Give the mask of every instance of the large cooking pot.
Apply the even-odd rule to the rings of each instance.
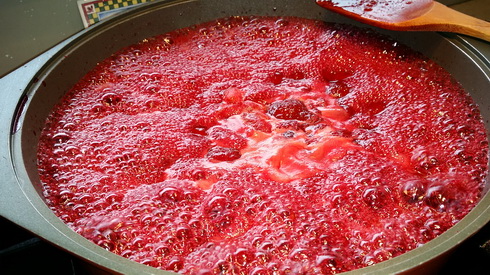
[[[236,1],[226,0],[180,1],[176,0],[148,4],[81,32],[48,51],[0,80],[0,175],[0,215],[29,230],[46,240],[80,257],[91,265],[112,273],[141,274],[169,273],[136,263],[107,251],[82,237],[67,227],[44,203],[36,165],[36,155],[38,139],[48,113],[63,94],[97,63],[121,48],[137,42],[147,37],[218,18],[234,15],[286,15],[357,24],[320,8],[313,0]],[[428,56],[448,70],[466,89],[478,104],[489,130],[490,112],[490,62],[485,56],[490,56],[490,44],[469,38],[433,33],[398,33],[382,31]],[[353,274],[379,274],[408,272],[415,273],[430,273],[451,250],[490,221],[490,196],[487,192],[490,184],[487,180],[484,198],[464,219],[440,236],[421,247],[390,260],[348,273]]]

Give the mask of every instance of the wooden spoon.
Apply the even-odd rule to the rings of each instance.
[[[490,42],[490,23],[459,12],[448,7],[440,3],[429,0],[316,0],[316,3],[323,7],[361,22],[382,28],[393,30],[408,31],[433,31],[450,32],[468,35],[485,40]]]

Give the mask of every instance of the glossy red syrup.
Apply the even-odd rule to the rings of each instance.
[[[466,92],[437,64],[388,38],[351,27],[295,18],[233,17],[180,30],[148,39],[122,50],[100,63],[71,89],[49,116],[39,144],[39,172],[49,207],[74,230],[103,248],[143,264],[187,274],[300,274],[336,273],[368,266],[394,257],[428,242],[455,224],[469,212],[479,199],[487,169],[487,139],[479,111]]]
[[[342,13],[347,13],[352,17],[363,18],[382,21],[392,23],[397,23],[407,21],[418,17],[424,14],[431,9],[434,1],[432,0],[317,0],[316,2],[321,6],[331,10],[338,11]]]

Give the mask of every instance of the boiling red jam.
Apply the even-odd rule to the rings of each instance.
[[[74,230],[103,248],[143,264],[188,274],[234,274],[335,273],[356,269],[389,259],[430,241],[463,218],[479,200],[487,167],[487,144],[485,131],[477,106],[448,73],[435,63],[390,39],[357,28],[295,18],[255,17],[233,17],[180,30],[148,39],[122,50],[100,63],[70,90],[49,116],[39,144],[39,172],[49,207]]]

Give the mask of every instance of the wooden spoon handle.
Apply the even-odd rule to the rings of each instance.
[[[403,22],[395,23],[399,29],[404,28],[407,30],[433,31],[452,32],[471,36],[485,40],[490,42],[490,23],[486,21],[464,14],[435,1],[431,9],[425,14],[417,18]]]

